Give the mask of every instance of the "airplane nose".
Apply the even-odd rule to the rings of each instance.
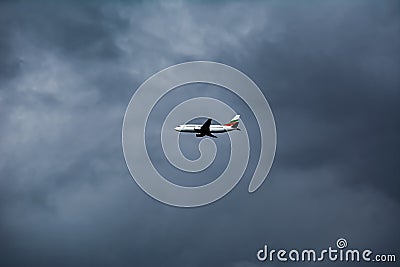
[[[179,131],[179,127],[175,127],[174,130]]]

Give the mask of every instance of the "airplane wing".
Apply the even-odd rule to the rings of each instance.
[[[210,127],[212,119],[208,119],[201,127],[198,134],[195,135],[198,137],[202,137],[206,135],[212,137],[216,138],[218,137],[210,133]]]
[[[200,130],[202,131],[200,132],[209,132],[209,130],[211,123],[212,119],[208,119],[202,126]]]
[[[216,138],[218,137],[210,133],[206,133],[205,135],[215,138]]]

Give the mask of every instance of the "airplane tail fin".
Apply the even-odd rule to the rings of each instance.
[[[239,124],[239,121],[240,115],[236,115],[229,123],[223,125],[226,126],[230,126],[234,128],[237,128]]]

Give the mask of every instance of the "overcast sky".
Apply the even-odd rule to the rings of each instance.
[[[105,1],[2,1],[0,5],[0,266],[241,266],[264,266],[278,263],[257,263],[256,252],[266,244],[274,249],[308,248],[323,249],[334,245],[338,238],[345,237],[351,248],[370,249],[378,253],[395,253],[399,259],[400,163],[399,119],[400,65],[400,2],[396,1],[167,1],[163,2]],[[121,143],[122,120],[129,101],[138,86],[150,76],[166,67],[189,60],[210,60],[230,65],[244,72],[256,82],[268,100],[275,117],[278,141],[275,161],[267,179],[258,191],[249,195],[247,189],[257,158],[257,136],[253,143],[251,162],[245,176],[230,194],[211,205],[190,209],[167,206],[146,195],[133,181],[124,161]],[[245,116],[252,117],[245,105],[220,88],[193,86],[189,94],[183,95],[176,90],[166,97],[152,116],[154,126],[175,105],[191,96],[211,96],[234,104]],[[223,150],[205,177],[197,174],[196,178],[209,183],[210,176],[218,177],[227,162]],[[198,139],[185,135],[184,152],[190,157],[196,157]],[[173,171],[161,156],[155,160],[166,173]],[[223,147],[228,140],[222,138],[215,141]],[[251,137],[260,132],[247,127]],[[152,156],[156,157],[160,148],[154,148]],[[305,262],[294,266],[312,266]],[[381,266],[396,266],[388,263]]]

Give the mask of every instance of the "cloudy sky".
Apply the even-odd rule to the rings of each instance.
[[[376,252],[400,255],[399,245],[400,177],[399,166],[400,18],[399,1],[343,1],[152,1],[146,2],[114,1],[1,1],[0,9],[0,266],[234,266],[293,265],[257,262],[256,253],[265,244],[275,249],[308,248],[323,249],[334,245],[339,236],[346,238],[351,248],[370,249]],[[151,75],[171,65],[192,60],[209,60],[228,64],[244,72],[256,82],[268,100],[275,116],[278,140],[275,162],[265,183],[252,195],[247,190],[257,155],[257,147],[245,176],[229,195],[210,205],[193,209],[175,208],[158,202],[147,195],[135,184],[125,164],[121,143],[121,131],[124,112],[136,88]],[[224,98],[224,90],[192,86],[191,94]],[[158,114],[164,114],[182,97],[178,90],[158,105]],[[227,162],[219,156],[205,177],[195,176],[209,183],[209,176],[218,176]],[[187,135],[184,150],[191,158],[190,152],[196,139]],[[157,163],[162,167],[166,164],[160,156]],[[226,101],[236,101],[226,92]],[[248,128],[251,136],[259,133]],[[157,112],[152,123],[157,124]],[[380,266],[395,266],[387,263]]]

